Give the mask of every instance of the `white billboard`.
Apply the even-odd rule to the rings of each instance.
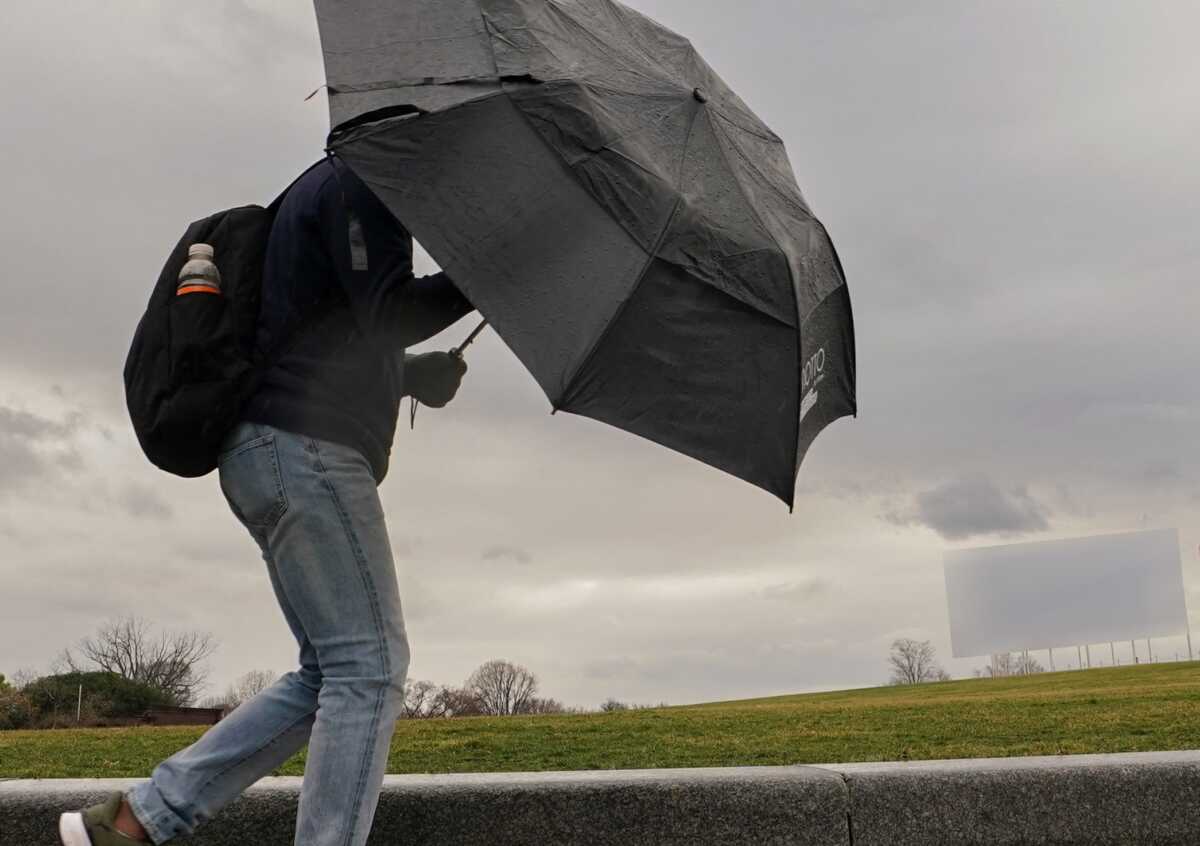
[[[1006,652],[1186,634],[1188,623],[1177,529],[1078,538],[1076,539],[950,551],[945,554],[944,570],[954,657],[971,657]]]

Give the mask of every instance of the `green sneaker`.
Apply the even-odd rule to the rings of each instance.
[[[129,846],[135,843],[149,843],[149,840],[139,840],[117,830],[114,826],[114,822],[120,808],[124,793],[118,791],[111,793],[104,802],[87,808],[81,811],[64,813],[60,816],[59,831],[63,846]]]

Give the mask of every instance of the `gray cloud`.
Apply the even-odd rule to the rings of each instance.
[[[981,474],[950,481],[916,495],[910,509],[888,513],[884,518],[898,525],[920,525],[930,528],[947,540],[964,540],[978,535],[995,534],[1005,535],[1044,531],[1049,528],[1049,509],[1022,488],[1003,489]]]
[[[13,492],[25,482],[42,474],[46,467],[45,461],[28,443],[12,438],[0,436],[0,492]]]
[[[1148,461],[1142,466],[1137,474],[1140,481],[1149,486],[1157,486],[1161,488],[1173,488],[1186,481],[1184,470],[1177,461],[1166,459]]]
[[[74,411],[61,420],[55,420],[29,411],[0,406],[0,494],[14,492],[20,487],[37,479],[58,476],[60,470],[77,471],[84,467],[84,459],[73,441],[83,425],[85,415]]]
[[[31,412],[0,406],[0,435],[31,441],[63,440],[71,437],[78,432],[84,420],[84,415],[80,412],[72,412],[62,421],[55,421]]]
[[[825,579],[817,577],[813,577],[804,580],[774,584],[768,586],[761,591],[761,597],[768,599],[789,602],[802,603],[820,596],[828,592],[832,583]]]
[[[481,555],[482,560],[489,561],[509,560],[522,565],[530,564],[533,560],[531,554],[522,548],[513,546],[497,545],[485,549]]]
[[[138,518],[144,518],[160,520],[170,520],[174,515],[174,509],[161,495],[152,488],[141,484],[128,484],[119,495],[118,501],[123,509],[131,516]]]
[[[77,447],[69,447],[61,450],[55,454],[53,459],[55,464],[62,469],[71,472],[75,472],[83,470],[86,464],[83,454]]]
[[[626,678],[635,674],[639,671],[639,663],[635,658],[627,656],[619,657],[604,657],[585,662],[580,670],[588,677],[601,680]]]

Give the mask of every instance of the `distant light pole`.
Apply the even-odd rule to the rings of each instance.
[[[79,687],[77,705],[77,722],[79,722],[81,718],[82,687],[80,683]]]

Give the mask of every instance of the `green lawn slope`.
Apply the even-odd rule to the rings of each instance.
[[[1066,754],[1200,748],[1200,665],[1200,661],[1046,674],[1027,678],[958,681],[912,687],[892,687],[714,703],[592,715],[401,721],[397,725],[389,760],[389,773],[485,772],[754,765]],[[0,778],[67,777],[146,777],[159,761],[199,738],[202,728],[130,728],[0,732]],[[303,751],[274,773],[301,776],[305,760]]]

